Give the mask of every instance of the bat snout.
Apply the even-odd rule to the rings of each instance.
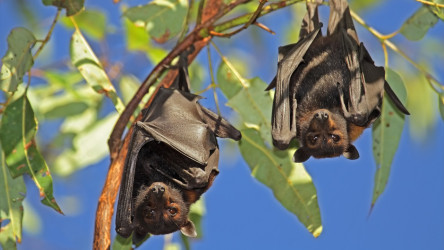
[[[315,113],[313,117],[315,119],[320,121],[324,121],[328,120],[329,116],[328,112],[324,110],[322,110],[320,111]]]
[[[160,184],[154,184],[150,190],[150,194],[151,193],[157,196],[158,197],[162,197],[165,191],[165,189],[164,185]]]

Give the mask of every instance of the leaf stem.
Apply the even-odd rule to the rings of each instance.
[[[228,37],[228,38],[238,33],[247,28],[252,24],[254,23],[261,13],[263,7],[267,1],[268,0],[260,0],[259,4],[256,10],[249,18],[249,19],[243,26],[236,30],[225,34],[210,30],[210,34],[214,36],[224,37]]]
[[[244,78],[243,78],[235,68],[226,57],[222,54],[220,50],[216,45],[215,43],[211,41],[211,45],[214,47],[221,58],[226,64],[240,82],[243,87],[246,88],[248,87],[248,85]]]
[[[189,27],[189,20],[191,16],[191,9],[192,9],[194,4],[194,0],[189,0],[189,4],[185,20],[183,27],[178,40],[177,43],[180,43],[184,38],[188,31]]]
[[[214,26],[212,30],[213,31],[217,33],[221,33],[224,31],[232,28],[246,23],[250,21],[255,14],[256,14],[257,10],[255,12],[246,14],[240,16],[227,21],[221,23]],[[275,3],[272,3],[262,8],[262,10],[257,15],[256,19],[253,19],[253,21],[260,17],[275,11],[291,5],[300,2],[305,2],[305,0],[286,0]]]
[[[405,52],[398,48],[395,44],[388,40],[390,38],[397,34],[397,31],[389,35],[383,35],[368,25],[354,12],[350,9],[351,16],[359,23],[371,33],[380,40],[384,50],[385,45],[386,46],[403,57],[409,62],[428,79],[429,84],[436,93],[440,94],[444,94],[444,86],[432,75],[426,70],[418,64],[411,59]]]
[[[416,0],[416,1],[427,5],[434,6],[440,8],[444,8],[444,4],[441,4],[433,2],[422,0]]]
[[[200,0],[199,6],[198,7],[198,11],[196,21],[196,26],[200,24],[201,24],[202,18],[202,16],[203,8],[205,4],[205,0]]]
[[[41,52],[49,40],[52,34],[54,28],[56,24],[61,11],[61,10],[60,6],[57,10],[56,14],[54,18],[50,28],[44,40],[42,41],[40,46],[35,53],[33,57],[33,60],[35,60]]]
[[[214,76],[212,64],[210,49],[209,45],[205,46],[207,47],[208,63],[211,79],[211,84],[210,84],[212,87],[214,99],[217,110],[218,117],[219,116],[221,116],[221,114],[219,106],[218,97],[216,92]]]

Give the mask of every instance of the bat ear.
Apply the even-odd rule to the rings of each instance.
[[[297,149],[293,156],[293,161],[297,163],[301,163],[304,162],[309,159],[311,155],[306,151],[304,147],[300,147],[302,148]]]
[[[197,233],[194,225],[192,221],[188,220],[185,224],[186,225],[182,226],[180,230],[182,234],[188,237],[197,237]]]
[[[354,160],[359,158],[359,153],[355,146],[350,144],[346,151],[343,154],[343,156],[347,158],[347,159]]]

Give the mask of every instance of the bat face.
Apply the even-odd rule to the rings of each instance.
[[[301,141],[303,146],[310,151],[312,156],[316,158],[336,157],[342,154],[346,150],[349,143],[347,132],[347,127],[346,120],[339,114],[333,113],[326,109],[320,109],[308,114],[312,119],[305,119],[301,120]]]
[[[187,217],[190,205],[185,203],[180,191],[172,186],[161,182],[153,182],[149,187],[143,186],[140,190],[135,201],[135,214],[134,223],[136,236],[135,239],[145,237],[146,233],[157,234],[166,234],[174,232],[178,230],[189,229],[195,233],[194,227],[188,229],[190,222]]]

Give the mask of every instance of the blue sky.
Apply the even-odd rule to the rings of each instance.
[[[371,129],[355,142],[361,156],[357,161],[350,161],[343,158],[320,160],[310,159],[305,165],[317,189],[323,224],[323,233],[316,240],[297,219],[277,202],[269,189],[251,177],[249,169],[240,156],[236,148],[222,150],[219,165],[220,173],[213,186],[205,195],[207,213],[203,221],[204,234],[202,239],[192,241],[192,249],[352,249],[372,250],[377,249],[444,249],[444,123],[440,119],[426,131],[427,137],[422,143],[414,139],[409,132],[409,118],[407,120],[398,151],[393,162],[390,178],[386,190],[378,200],[371,214],[369,214],[376,166],[372,156],[371,139]],[[91,247],[96,206],[109,164],[108,158],[99,163],[77,172],[68,178],[54,177],[54,195],[67,215],[63,216],[40,204],[38,191],[27,177],[27,200],[39,215],[41,222],[41,232],[35,233],[25,230],[22,243],[18,249],[87,249]],[[229,42],[215,40],[228,56],[238,52],[251,59],[249,77],[258,76],[268,83],[275,75],[277,46],[282,45],[290,16],[289,11],[280,11],[260,20],[276,32],[276,37],[256,29],[257,34],[264,38],[264,43],[257,43],[246,33],[232,38]],[[405,19],[413,13],[419,5],[414,1],[391,0],[359,13],[372,26],[383,33],[390,33],[400,27]],[[6,39],[11,28],[25,24],[13,8],[12,0],[0,0],[0,56],[7,50]],[[68,46],[71,32],[58,25],[54,31],[51,57],[55,60],[68,57]],[[359,35],[379,65],[383,65],[383,56],[379,45],[369,32],[356,23]],[[107,10],[108,18],[116,28],[120,26],[119,7],[111,4],[111,0],[94,1],[86,0],[86,6],[101,6]],[[410,42],[398,36],[393,40],[411,56],[421,58],[416,52],[425,44]],[[33,1],[33,9],[38,10],[45,23],[49,24],[56,9],[42,6],[41,1]],[[143,79],[152,68],[147,64],[132,64],[124,67]],[[140,249],[162,249],[164,237],[156,235],[146,242]],[[109,38],[115,47],[110,56],[119,57],[119,49],[124,47],[122,38],[112,34]],[[443,42],[444,26],[441,20],[428,35]],[[436,77],[444,83],[443,62],[435,62]],[[325,21],[328,15],[328,7],[323,7],[321,14]],[[396,69],[398,60],[391,54],[391,66]],[[204,51],[198,58],[203,64],[207,58]],[[45,125],[41,126],[40,136],[45,137]],[[132,54],[129,59],[140,59],[141,55]],[[252,52],[261,47],[260,55]],[[217,66],[218,60],[216,54],[212,53]],[[229,115],[229,109],[224,107],[223,112]],[[220,139],[222,147],[229,144]],[[130,5],[134,5],[136,1],[126,1]],[[176,232],[174,241],[180,240]]]

